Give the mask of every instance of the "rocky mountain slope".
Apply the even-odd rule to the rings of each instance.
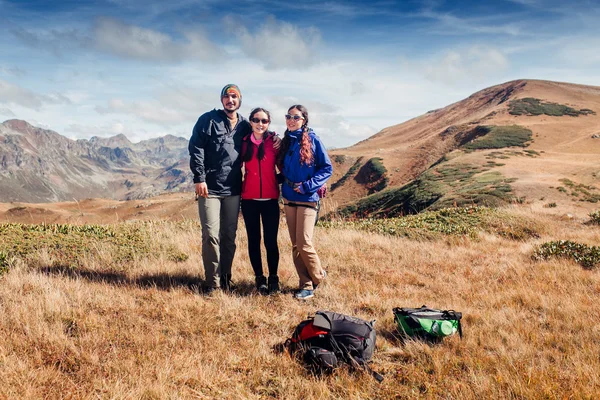
[[[332,151],[332,159],[336,162],[328,210],[348,206],[344,213],[365,216],[384,216],[410,213],[429,208],[469,204],[497,204],[515,202],[530,204],[532,208],[553,212],[586,212],[597,207],[600,200],[600,87],[534,80],[518,80],[487,88],[444,108],[430,111],[405,123],[390,127],[351,147]]]
[[[188,165],[187,139],[169,135],[132,144],[123,134],[108,138],[93,137],[89,140],[71,140],[53,131],[34,127],[22,120],[10,120],[0,124],[0,202],[18,201],[27,202],[49,202],[98,197],[122,200],[143,198],[160,194],[166,191],[192,191],[191,176]]]

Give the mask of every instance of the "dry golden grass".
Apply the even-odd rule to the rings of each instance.
[[[234,279],[238,285],[238,293],[204,296],[196,290],[203,273],[200,254],[200,234],[196,221],[147,223],[150,240],[157,244],[158,255],[137,258],[125,265],[111,261],[111,254],[100,249],[76,267],[54,265],[51,252],[41,248],[26,262],[16,259],[0,279],[0,398],[239,399],[275,398],[280,399],[501,398],[596,398],[600,392],[600,307],[596,304],[600,294],[600,270],[586,270],[569,260],[532,261],[534,246],[549,240],[568,239],[592,245],[600,243],[600,226],[583,221],[533,213],[529,210],[514,207],[505,211],[515,218],[534,219],[539,238],[516,242],[487,232],[475,238],[452,236],[420,241],[343,229],[317,228],[316,241],[320,255],[330,275],[311,301],[299,302],[290,296],[297,283],[284,221],[280,230],[282,294],[266,297],[255,294],[242,223],[239,230],[238,249],[234,265]],[[378,344],[372,367],[386,377],[380,385],[367,374],[342,369],[330,376],[312,376],[299,363],[275,348],[287,338],[297,323],[320,308],[377,320]],[[410,341],[404,344],[397,337],[391,308],[423,306],[450,308],[463,312],[464,338],[451,337],[436,346]],[[174,246],[190,256],[185,262],[172,262],[163,250]]]

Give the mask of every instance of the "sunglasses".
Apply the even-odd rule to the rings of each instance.
[[[305,119],[302,117],[297,115],[293,115],[287,114],[285,116],[286,120],[294,119],[292,120],[297,121],[301,119]]]
[[[269,124],[270,121],[268,119],[264,119],[252,118],[249,120],[254,123],[257,123],[262,122],[262,124]]]

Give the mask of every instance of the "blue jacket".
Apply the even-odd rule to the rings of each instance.
[[[289,201],[318,202],[319,198],[317,191],[332,176],[332,165],[325,148],[321,141],[312,130],[309,130],[309,137],[312,143],[314,159],[313,164],[309,165],[300,162],[300,142],[302,130],[288,133],[290,137],[290,145],[286,154],[283,160],[283,168],[282,172],[286,181],[282,186],[282,196]],[[301,181],[304,194],[296,193],[289,184],[290,182],[297,183]]]

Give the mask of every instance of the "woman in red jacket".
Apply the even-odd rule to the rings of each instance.
[[[279,251],[277,241],[280,213],[278,201],[279,197],[279,188],[277,180],[276,163],[278,151],[274,146],[275,133],[268,130],[270,122],[270,113],[262,108],[256,108],[250,112],[249,120],[253,131],[243,139],[242,148],[242,162],[245,170],[241,198],[241,207],[248,238],[248,248],[250,261],[255,274],[256,288],[262,295],[279,291],[278,265],[279,261]],[[269,275],[267,280],[263,273],[260,245],[261,239],[261,218],[262,223]]]

